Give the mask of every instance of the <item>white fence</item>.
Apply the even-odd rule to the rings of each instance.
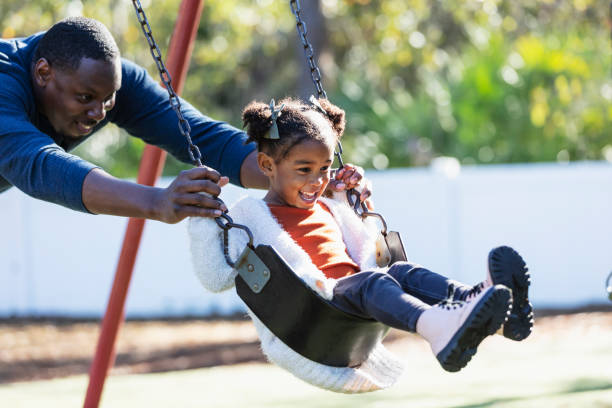
[[[487,254],[490,248],[502,244],[512,245],[523,255],[532,273],[531,298],[536,307],[572,307],[590,304],[609,304],[604,287],[605,278],[612,268],[612,164],[592,162],[564,165],[552,164],[456,167],[455,162],[441,160],[430,168],[393,170],[367,173],[373,182],[376,210],[384,214],[391,230],[400,230],[410,259],[433,270],[468,283],[476,283],[484,278]],[[99,317],[104,313],[127,220],[116,217],[81,214],[30,198],[14,189],[0,195],[0,316],[54,316]],[[192,273],[185,222],[175,225],[147,222],[128,297],[127,314],[132,317],[203,315],[241,310],[240,302],[232,291],[219,295],[206,293]],[[227,186],[221,197],[230,204],[247,191]],[[250,194],[262,196],[261,190]]]

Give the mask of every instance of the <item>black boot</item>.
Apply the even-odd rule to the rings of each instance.
[[[533,310],[528,298],[528,291],[530,283],[530,275],[523,259],[515,250],[507,246],[500,246],[490,251],[488,258],[488,263],[490,279],[493,285],[501,284],[511,289],[513,298],[513,303],[510,315],[503,327],[503,335],[508,338],[517,341],[521,341],[530,335],[534,322]]]

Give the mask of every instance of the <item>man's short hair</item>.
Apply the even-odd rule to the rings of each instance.
[[[34,56],[34,62],[44,57],[50,65],[61,69],[78,69],[80,62],[83,58],[106,61],[111,61],[121,54],[111,34],[103,24],[96,20],[84,17],[69,17],[53,25],[41,38]]]

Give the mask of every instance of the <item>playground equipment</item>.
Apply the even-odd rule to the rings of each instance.
[[[374,348],[387,333],[388,328],[379,322],[350,315],[338,309],[303,282],[272,246],[265,245],[253,246],[252,233],[247,226],[236,224],[227,213],[216,219],[224,234],[224,250],[226,262],[238,272],[235,282],[238,295],[266,327],[293,350],[312,361],[334,367],[355,367],[363,363]],[[381,231],[391,256],[387,259],[385,265],[398,261],[406,261],[406,256],[398,232],[387,233],[386,222],[380,214],[370,212],[364,204],[359,202],[359,193],[353,190],[347,192],[349,202],[362,218],[373,216],[379,218],[383,227]],[[314,51],[307,37],[307,27],[300,14],[301,8],[298,0],[290,0],[290,7],[296,19],[297,28],[318,98],[327,98],[322,85],[320,71],[314,59]],[[228,258],[228,230],[234,227],[244,230],[249,235],[249,242],[236,262]],[[343,167],[341,145],[339,141],[336,153],[339,167]]]
[[[229,228],[243,229],[251,239],[236,263],[231,261],[225,250],[227,263],[239,271],[236,281],[237,292],[242,299],[266,326],[289,347],[310,360],[334,367],[352,367],[363,363],[376,345],[388,331],[387,327],[378,322],[353,316],[339,310],[301,281],[272,247],[261,245],[255,248],[248,227],[234,223],[227,213],[216,219],[218,225],[224,232],[224,244],[226,249]],[[202,166],[200,150],[191,141],[189,124],[182,116],[180,102],[177,95],[182,88],[202,8],[204,2],[183,0],[170,46],[167,70],[140,1],[132,0],[134,7],[163,84],[168,91],[170,104],[177,114],[179,129],[189,144],[189,155],[194,165]],[[114,360],[114,346],[119,327],[124,317],[124,305],[144,224],[144,219],[130,219],[128,225],[95,356],[90,372],[90,380],[84,404],[85,408],[98,407],[106,376]],[[387,232],[386,222],[380,214],[370,212],[364,204],[359,202],[359,193],[348,190],[347,198],[357,214],[364,218],[370,216],[378,217],[382,224],[381,233],[389,254],[386,264],[406,259],[399,232]],[[298,0],[291,0],[290,4],[318,97],[327,98],[321,82],[320,71],[315,62],[313,49],[307,38],[307,26],[300,16],[301,8]],[[161,173],[165,157],[164,151],[147,145],[141,161],[138,183],[153,185]],[[339,142],[336,156],[342,168],[342,147]],[[174,91],[169,71],[176,75],[177,92]]]
[[[98,407],[107,374],[114,361],[115,351],[115,342],[119,328],[124,319],[124,306],[145,222],[144,219],[130,218],[127,227],[115,275],[114,281],[104,317],[96,351],[91,367],[89,382],[84,403],[84,408],[93,408]],[[171,81],[170,73],[174,76],[173,82],[179,95],[183,87],[196,33],[204,3],[203,0],[183,0],[180,6],[178,16],[169,47],[168,60],[168,68],[162,81],[169,88]],[[147,144],[141,160],[137,182],[146,185],[154,185],[161,174],[167,153],[156,147]],[[150,32],[150,27],[145,18],[139,0],[132,1],[144,32]],[[149,47],[158,67],[163,65],[157,44],[149,42]]]

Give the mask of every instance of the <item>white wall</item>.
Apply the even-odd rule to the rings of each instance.
[[[373,182],[376,210],[384,215],[391,230],[400,230],[410,259],[438,272],[468,283],[476,283],[484,278],[487,252],[496,245],[505,244],[513,246],[523,255],[532,273],[531,298],[536,307],[569,307],[608,302],[603,283],[612,266],[611,232],[612,228],[612,164],[592,162],[565,165],[551,164],[462,167],[458,174],[453,162],[442,161],[431,168],[393,170],[367,173]],[[121,218],[81,214],[30,198],[14,189],[0,195],[0,296],[0,316],[34,316],[39,315],[100,316],[104,313],[127,220]],[[211,295],[203,290],[192,273],[185,222],[175,225],[147,221],[127,303],[127,316],[160,316],[203,315],[216,311],[227,313],[241,309],[235,294]],[[229,204],[245,193],[243,189],[225,188],[222,197]]]

